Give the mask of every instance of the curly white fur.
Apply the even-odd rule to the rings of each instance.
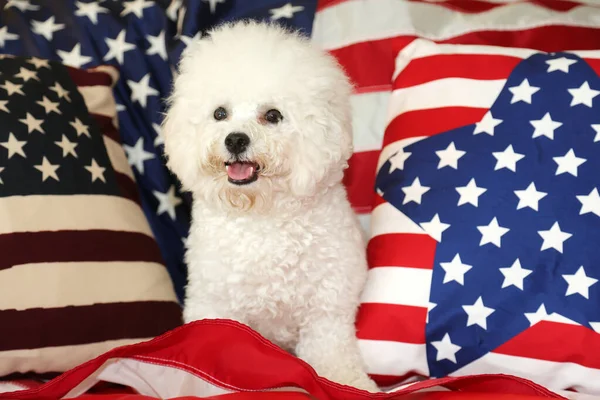
[[[194,197],[193,218],[186,257],[189,271],[184,314],[186,321],[208,318],[228,318],[247,324],[267,338],[311,364],[319,374],[333,381],[376,392],[377,387],[365,372],[355,334],[355,317],[367,271],[363,237],[341,181],[352,149],[349,97],[352,88],[345,74],[331,56],[315,48],[302,36],[273,25],[245,21],[218,27],[207,37],[191,43],[183,55],[163,126],[168,165]],[[232,132],[244,132],[252,140],[243,158],[256,162],[261,167],[258,181],[238,187],[228,181],[224,163],[232,158],[224,144],[225,137]],[[264,112],[274,108],[281,112],[283,119],[279,124],[264,123]],[[212,114],[221,106],[228,110],[228,118],[217,122]]]

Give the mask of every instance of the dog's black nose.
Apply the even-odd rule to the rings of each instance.
[[[236,133],[230,133],[225,139],[225,145],[228,151],[236,155],[243,153],[246,149],[250,142],[250,138],[244,133],[240,133],[234,132]]]

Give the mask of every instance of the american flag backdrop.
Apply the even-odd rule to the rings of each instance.
[[[177,182],[164,167],[159,126],[164,97],[168,94],[178,56],[191,39],[218,22],[247,17],[272,20],[302,29],[319,46],[329,51],[340,61],[356,85],[352,103],[355,151],[345,178],[350,199],[369,237],[368,252],[371,269],[358,320],[359,338],[370,373],[383,385],[394,385],[416,377],[460,373],[494,372],[507,366],[523,368],[515,373],[538,373],[540,378],[560,387],[594,391],[597,383],[596,335],[580,316],[541,302],[526,313],[548,317],[518,335],[516,328],[496,333],[540,342],[540,346],[497,346],[485,354],[469,351],[470,358],[456,350],[456,364],[450,360],[456,334],[436,336],[445,322],[438,312],[445,309],[431,291],[434,273],[444,281],[442,264],[476,268],[465,256],[436,261],[438,243],[435,237],[444,236],[445,214],[441,211],[415,223],[403,207],[415,207],[415,201],[403,205],[403,191],[395,201],[376,190],[390,169],[390,156],[397,165],[415,161],[398,150],[423,138],[483,122],[480,129],[488,129],[498,121],[494,113],[486,117],[516,66],[538,52],[568,52],[567,57],[581,57],[597,74],[600,43],[600,5],[597,0],[203,0],[131,0],[127,1],[97,0],[0,0],[0,52],[49,58],[84,68],[107,63],[118,67],[121,78],[115,90],[119,112],[119,131],[141,195],[142,204],[181,299],[185,282],[183,245],[189,226],[189,197],[177,191]],[[481,315],[497,309],[481,292],[477,297],[458,298],[451,304],[479,309],[479,321],[468,326],[481,333]],[[531,212],[533,191],[540,197],[540,208],[552,193],[540,185],[531,188],[527,186],[512,189],[529,195],[518,211]],[[506,164],[499,172],[512,173],[510,159],[531,155],[513,144],[512,151],[507,147],[493,150]],[[461,183],[467,193],[460,207],[469,210],[480,187],[492,190],[477,179]],[[532,87],[542,87],[524,74],[514,76],[516,91],[525,97]],[[533,268],[517,257],[504,267],[525,274]],[[561,148],[562,153],[552,157],[585,158],[579,169],[591,164],[575,147],[572,157],[568,148]],[[464,150],[457,141],[435,150],[455,156]],[[530,118],[547,127],[560,120],[552,113]],[[568,282],[562,275],[583,277],[577,268],[557,275],[566,293]],[[596,217],[593,211],[580,215],[581,209],[572,209],[573,218]],[[595,194],[591,188],[576,195],[591,202]],[[600,278],[585,266],[582,273],[591,280]],[[446,358],[439,361],[434,343],[445,350]],[[494,215],[478,225],[494,228]],[[536,228],[535,232],[552,231],[553,224]],[[510,227],[497,215],[498,229]],[[555,178],[579,178],[566,171]],[[501,272],[495,278],[503,287],[505,275]],[[561,221],[556,228],[573,235]],[[585,344],[578,347],[572,338],[581,338]],[[500,289],[519,290],[515,283]],[[487,363],[465,362],[479,357]],[[551,139],[540,129],[540,140]],[[454,170],[451,160],[443,172]],[[600,90],[590,79],[590,90]],[[433,235],[424,235],[426,223]],[[555,63],[558,73],[566,66]],[[587,310],[587,322],[595,322]],[[518,168],[528,157],[515,162]],[[432,187],[420,178],[419,185]],[[568,300],[580,299],[574,292]],[[452,329],[467,329],[457,323]],[[560,364],[567,357],[573,363]]]

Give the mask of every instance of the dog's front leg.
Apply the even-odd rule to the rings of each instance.
[[[373,392],[379,392],[377,385],[369,378],[364,369],[364,363],[361,356],[356,337],[354,323],[346,317],[336,317],[328,315],[311,321],[301,329],[299,340],[296,350],[297,356],[311,365],[319,375],[338,383]]]
[[[228,309],[221,304],[217,304],[205,298],[198,298],[193,296],[189,296],[186,300],[183,312],[183,318],[185,323],[205,319],[228,319],[237,321],[244,324],[246,322],[232,311]]]

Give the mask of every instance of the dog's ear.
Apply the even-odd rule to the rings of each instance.
[[[193,143],[195,135],[195,125],[191,119],[185,99],[180,98],[178,99],[172,95],[169,101],[165,117],[162,123],[162,132],[164,139],[164,148],[167,166],[178,178],[182,184],[184,190],[191,191],[197,179],[198,169],[198,165],[194,160],[193,149]]]
[[[314,113],[306,116],[298,125],[298,133],[296,137],[295,148],[291,153],[292,170],[290,178],[290,188],[297,196],[310,196],[314,194],[318,186],[328,186],[339,183],[342,179],[344,171],[348,165],[348,160],[353,153],[352,130],[349,102],[347,96],[333,93],[320,103],[315,103],[313,108]]]

